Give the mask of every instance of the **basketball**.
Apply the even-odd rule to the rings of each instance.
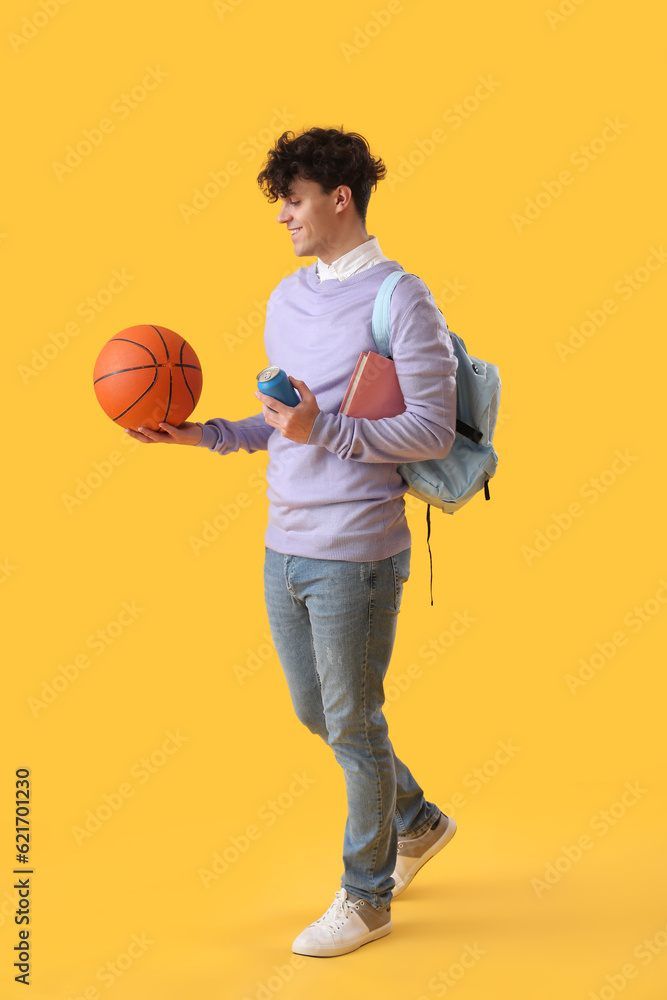
[[[158,431],[160,421],[178,426],[191,415],[199,399],[202,386],[201,366],[195,352],[182,336],[165,327],[150,325],[137,325],[121,331],[105,344],[96,360],[93,377],[96,396],[104,412],[120,426],[137,430],[140,425]]]

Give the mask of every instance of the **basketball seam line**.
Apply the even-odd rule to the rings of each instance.
[[[170,410],[172,396],[173,378],[172,370],[173,369],[169,368],[169,395],[166,409],[164,417],[164,422],[167,422],[167,418]]]
[[[153,360],[156,365],[158,364],[157,359],[154,353],[147,347],[139,342],[131,340],[128,338],[113,337],[111,341],[120,341],[130,343],[143,349],[147,351],[153,359]]]
[[[182,372],[184,381],[187,388],[190,394],[194,408],[196,404],[193,393],[189,385],[184,368],[183,361],[183,353],[186,341],[184,340],[180,351],[179,360],[182,367]]]
[[[158,334],[162,342],[165,352],[167,360],[170,360],[169,349],[168,351],[167,345],[161,332],[157,326],[153,326],[153,328]]]
[[[152,389],[156,382],[158,373],[156,372],[153,381],[149,387],[135,400],[122,412],[112,419],[114,420],[118,420],[126,414]]]
[[[134,371],[154,368],[165,367],[167,366],[167,362],[160,363],[156,361],[156,364],[137,366],[130,368],[122,369],[107,373],[94,380],[94,384],[113,375]],[[185,368],[186,367],[192,368],[195,370],[201,371],[202,370],[195,365],[174,363],[171,363],[173,367]]]

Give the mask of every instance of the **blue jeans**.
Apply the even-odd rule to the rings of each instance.
[[[344,840],[342,885],[379,909],[391,901],[398,836],[417,836],[426,831],[438,816],[438,808],[424,799],[423,792],[406,766],[394,755],[383,712],[383,681],[390,661],[403,585],[409,574],[410,548],[387,559],[362,563],[284,555],[267,548],[265,564],[265,596],[272,637],[286,677],[295,711],[301,722],[327,742],[345,773],[348,809]]]

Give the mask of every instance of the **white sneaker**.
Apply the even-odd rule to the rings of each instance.
[[[453,837],[457,829],[455,821],[441,812],[438,820],[432,827],[423,834],[415,838],[407,838],[399,840],[396,865],[393,875],[395,885],[392,895],[393,900],[403,892],[423,865],[444,847]]]
[[[365,900],[349,894],[344,888],[336,892],[334,901],[324,915],[301,932],[293,942],[292,951],[297,954],[315,957],[333,957],[343,955],[353,951],[365,944],[389,934],[392,929],[390,905],[382,910],[378,910]]]

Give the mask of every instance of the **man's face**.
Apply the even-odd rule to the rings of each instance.
[[[340,210],[336,208],[339,189],[335,189],[329,194],[324,193],[317,181],[293,178],[287,196],[282,198],[282,206],[277,217],[278,223],[285,223],[290,235],[297,256],[318,256],[326,263],[332,263],[338,256],[338,237],[340,217]]]

